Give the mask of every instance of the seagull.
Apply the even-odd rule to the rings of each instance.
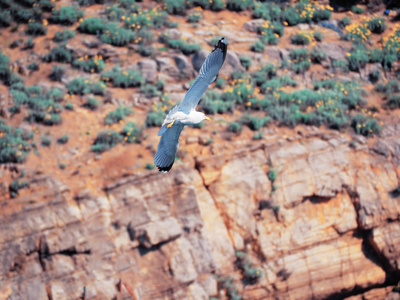
[[[227,41],[226,37],[222,37],[217,43],[202,65],[197,78],[185,95],[181,103],[173,108],[166,117],[158,134],[161,138],[154,158],[154,162],[158,169],[162,173],[167,173],[173,166],[179,144],[179,137],[185,125],[193,125],[201,123],[204,120],[210,120],[204,113],[196,111],[195,109],[208,86],[215,81],[222,66],[225,60],[227,52]]]

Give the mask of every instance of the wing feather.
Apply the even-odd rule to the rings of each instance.
[[[176,154],[179,144],[179,137],[185,125],[178,123],[174,123],[172,127],[166,129],[163,133],[160,140],[157,151],[154,158],[154,163],[158,168],[160,172],[168,172],[172,167],[175,161]]]
[[[213,51],[208,55],[201,68],[199,72],[199,75],[186,94],[179,106],[179,110],[188,113],[197,106],[202,96],[209,85],[215,80],[217,75],[223,64],[226,56],[227,50],[227,45],[226,38],[221,38],[218,42]]]

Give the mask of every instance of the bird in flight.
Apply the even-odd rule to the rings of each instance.
[[[160,172],[165,173],[171,170],[174,163],[179,143],[179,137],[185,125],[194,125],[206,120],[210,120],[204,113],[196,111],[195,109],[208,86],[215,81],[226,57],[227,51],[227,40],[224,36],[217,43],[215,47],[205,60],[199,72],[199,75],[187,92],[180,104],[176,106],[168,113],[158,134],[161,138],[159,142],[157,151],[154,158],[154,162]]]

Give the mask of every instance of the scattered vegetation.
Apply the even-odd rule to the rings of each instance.
[[[87,99],[83,105],[85,107],[91,110],[93,110],[93,111],[98,109],[99,105],[99,101],[98,99],[93,97],[91,97],[87,98]]]
[[[65,73],[65,67],[56,65],[52,67],[51,72],[49,76],[49,78],[53,81],[57,81],[61,82],[63,77]]]
[[[90,58],[89,59],[87,55],[86,56],[76,59],[72,62],[72,67],[80,69],[84,71],[84,72],[91,73],[98,73],[102,72],[106,65],[102,57],[100,56],[95,55],[94,57]]]
[[[128,107],[124,106],[119,106],[117,109],[108,113],[105,119],[105,124],[108,125],[114,124],[124,120],[126,116],[130,115],[132,114],[132,110]]]
[[[139,87],[144,83],[144,79],[139,71],[135,69],[122,70],[120,66],[116,65],[112,69],[105,72],[101,74],[101,80],[105,82],[111,82],[114,87],[128,88],[131,87]]]
[[[68,142],[69,138],[69,137],[68,135],[64,135],[57,139],[57,143],[60,144],[66,144]]]
[[[58,42],[65,42],[74,37],[75,37],[75,32],[70,30],[64,29],[64,30],[56,32],[53,38],[53,41]]]
[[[241,271],[243,276],[243,279],[249,283],[252,284],[256,283],[260,278],[262,275],[262,271],[259,269],[254,267],[250,260],[245,252],[240,251],[236,251],[236,264]]]
[[[58,9],[55,9],[51,14],[47,20],[51,23],[70,26],[75,23],[84,16],[84,14],[78,7],[70,6],[62,6]]]
[[[110,130],[106,130],[99,133],[94,141],[94,142],[91,147],[91,151],[95,152],[102,153],[114,147],[123,140],[123,137],[118,133],[114,131]]]

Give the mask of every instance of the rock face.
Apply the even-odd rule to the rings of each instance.
[[[67,187],[51,178],[36,181],[44,187],[28,196],[12,200],[22,205],[23,209],[2,214],[0,221],[0,297],[6,299],[80,299],[85,286],[87,299],[112,299],[118,296],[130,299],[125,289],[120,293],[116,287],[120,279],[131,288],[138,299],[206,299],[217,296],[222,285],[218,284],[216,275],[223,276],[231,275],[243,299],[373,299],[399,299],[399,294],[391,291],[399,279],[400,265],[400,205],[396,190],[399,185],[400,163],[400,139],[395,131],[370,145],[366,144],[357,150],[348,146],[351,140],[339,135],[264,142],[258,145],[212,156],[196,158],[196,168],[178,164],[168,175],[153,171],[140,175],[122,178],[103,188],[104,196],[94,196],[85,191],[69,200],[63,195]],[[235,263],[235,251],[245,251],[255,267],[263,272],[260,280],[243,285],[242,276]]]

